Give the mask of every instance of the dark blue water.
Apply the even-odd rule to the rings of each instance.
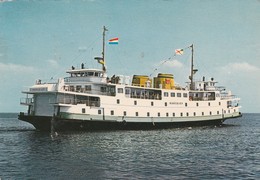
[[[148,131],[126,131],[104,132],[80,132],[60,133],[57,137],[53,138],[47,133],[35,131],[33,127],[25,123],[18,120],[16,114],[0,114],[0,178],[3,179],[260,179],[260,114],[245,114],[242,118],[225,121],[226,125],[221,127],[206,127]]]

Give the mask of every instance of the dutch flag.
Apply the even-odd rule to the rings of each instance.
[[[119,40],[119,38],[113,38],[109,40],[109,44],[118,44]]]

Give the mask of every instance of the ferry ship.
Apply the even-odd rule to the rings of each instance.
[[[193,66],[193,45],[189,46],[192,52],[191,59],[191,72],[189,77],[190,81],[186,87],[176,85],[173,74],[159,73],[154,77],[146,75],[133,75],[132,79],[128,76],[116,75],[109,77],[106,72],[105,59],[105,37],[107,29],[103,26],[103,46],[102,57],[94,58],[102,65],[102,69],[93,69],[85,68],[83,63],[80,69],[71,68],[67,71],[68,77],[58,79],[56,83],[49,83],[38,81],[27,90],[22,92],[27,96],[21,99],[20,104],[28,106],[28,112],[20,112],[19,119],[31,123],[37,130],[46,131],[87,130],[85,131],[100,130],[144,130],[168,128],[216,125],[221,125],[226,119],[235,118],[242,116],[239,103],[240,98],[237,97],[223,87],[216,86],[216,81],[212,78],[209,80],[203,77],[199,82],[194,80],[194,74],[197,70]]]

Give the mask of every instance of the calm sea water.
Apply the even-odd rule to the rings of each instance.
[[[148,131],[125,131],[103,132],[74,132],[60,133],[56,138],[51,138],[49,133],[35,131],[32,126],[18,120],[16,114],[0,114],[0,177],[2,180],[7,179],[260,179],[260,114],[246,114],[241,118],[226,121],[224,126],[220,127],[206,127]]]

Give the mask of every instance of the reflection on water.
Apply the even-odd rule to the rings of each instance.
[[[185,179],[189,178],[204,179],[214,178],[215,179],[260,178],[260,156],[259,147],[260,145],[259,114],[247,114],[241,118],[227,121],[227,125],[220,127],[206,127],[148,131],[78,132],[59,132],[58,136],[52,138],[49,133],[35,131],[34,128],[26,124],[22,124],[15,118],[0,118],[0,150],[1,154],[0,159],[0,176],[4,179],[15,178],[28,179],[33,178],[37,179],[41,178],[48,179],[105,179],[113,179],[117,178],[138,179],[142,178],[149,179]]]

